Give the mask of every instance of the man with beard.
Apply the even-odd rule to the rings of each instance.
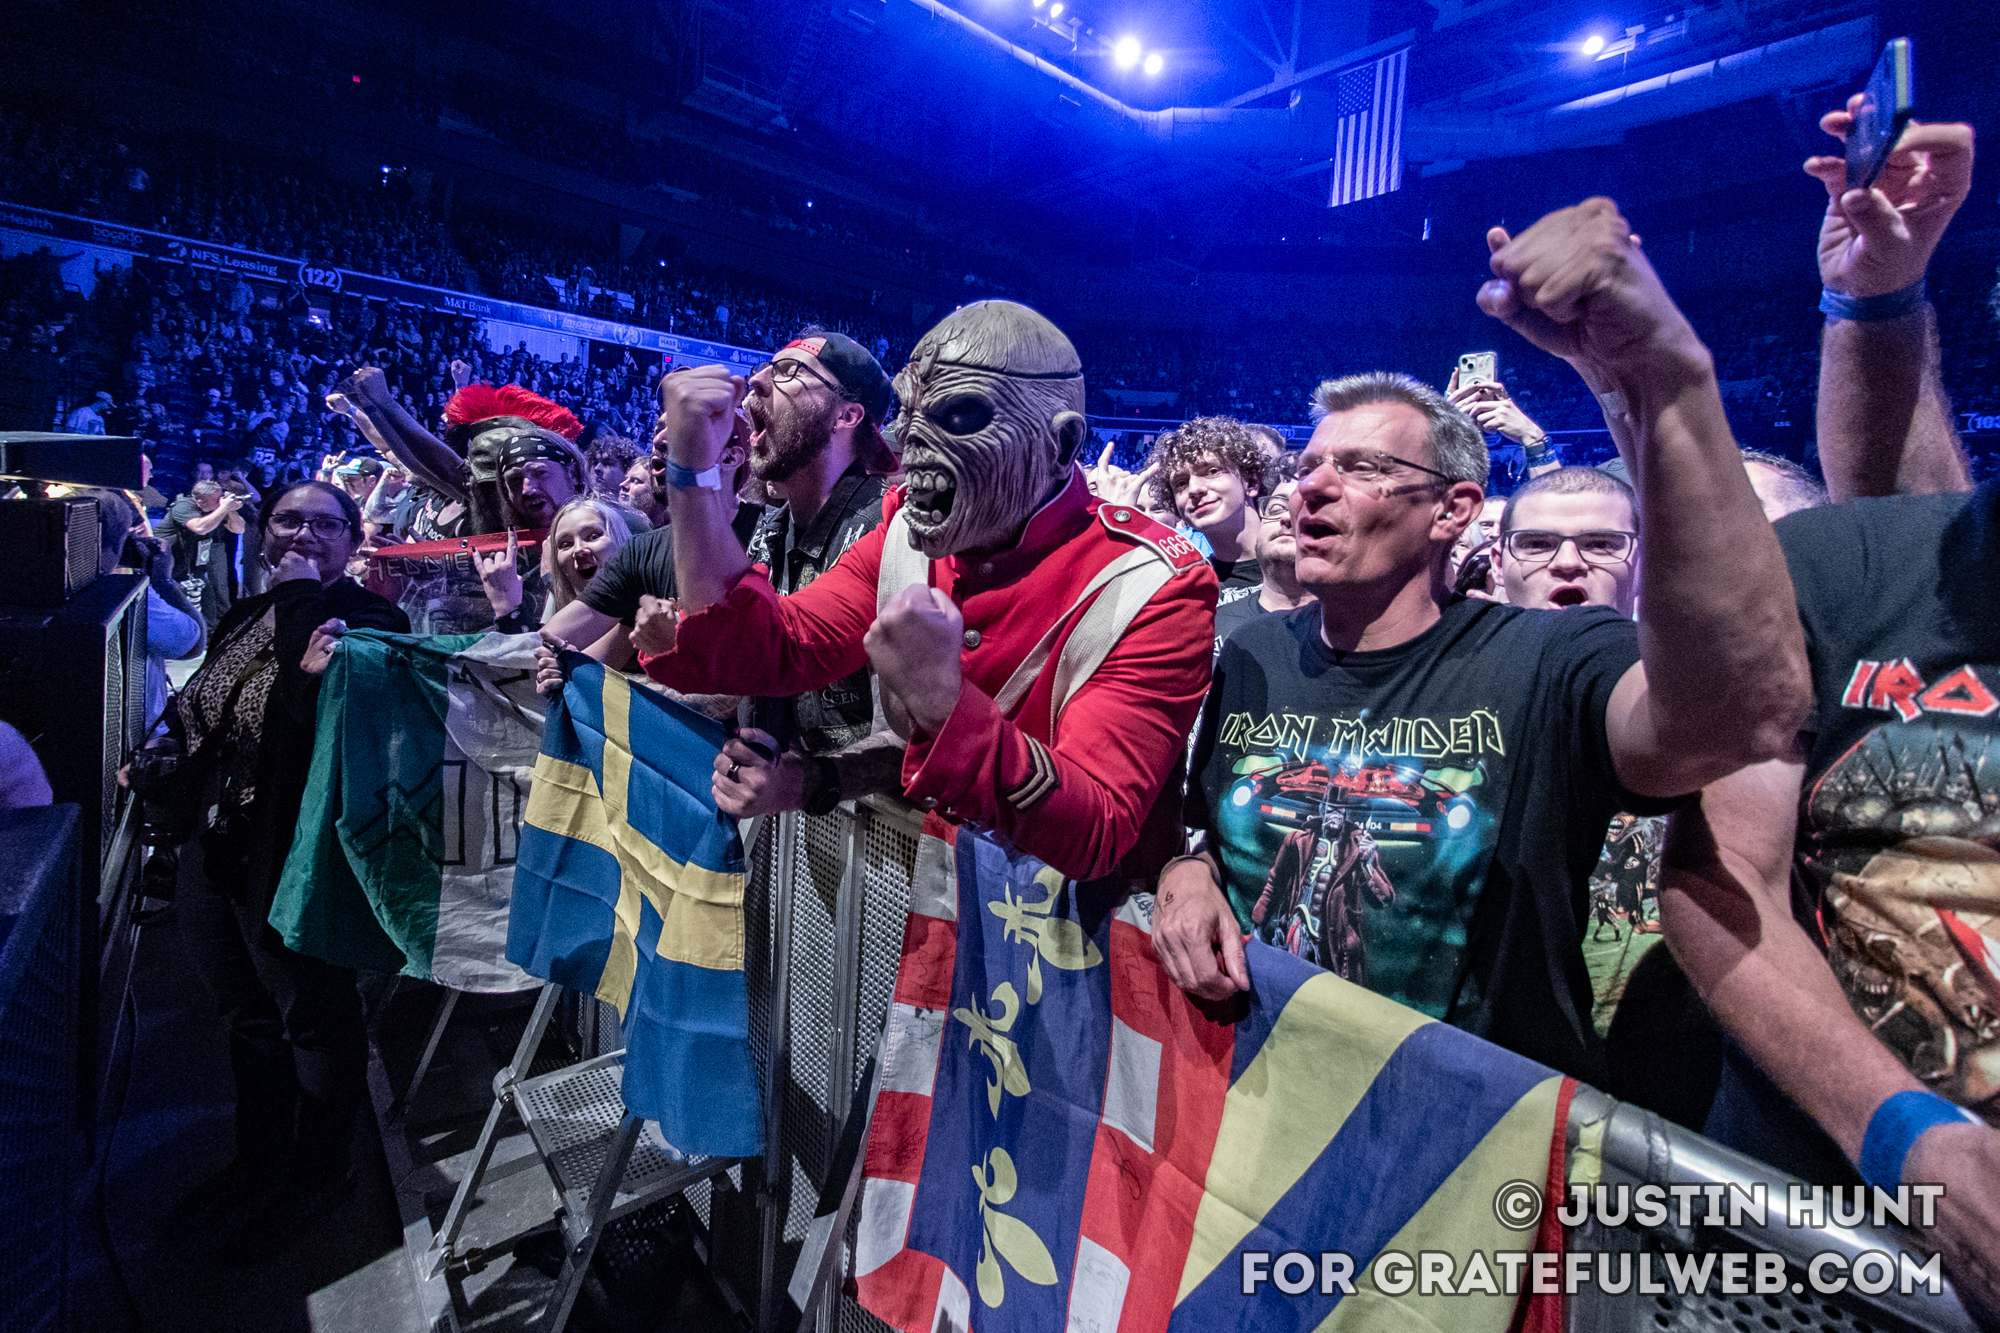
[[[1079,461],[1087,437],[1081,365],[1069,340],[1041,315],[1009,301],[980,301],[957,310],[922,338],[896,385],[902,404],[897,428],[908,484],[885,497],[883,521],[812,585],[782,597],[727,533],[725,506],[709,470],[748,386],[722,367],[703,367],[665,380],[659,441],[667,448],[682,620],[671,652],[641,655],[649,675],[679,690],[765,693],[817,689],[872,664],[887,719],[906,740],[899,788],[949,818],[981,826],[1071,878],[1147,875],[1179,847],[1176,802],[1158,800],[1177,767],[1207,679],[1216,579],[1190,543],[1126,506],[1102,505],[1090,494]],[[724,754],[721,788],[742,761]]]
[[[815,581],[859,538],[880,524],[886,474],[895,470],[896,459],[880,428],[894,397],[889,379],[873,356],[848,336],[811,326],[748,377],[742,420],[734,423],[728,452],[747,444],[749,473],[782,503],[767,509],[746,543],[751,561],[764,567],[779,592],[792,593]],[[729,741],[721,768],[714,795],[723,811],[739,817],[797,808],[824,814],[840,800],[893,788],[901,756],[889,737],[870,741],[876,705],[865,665],[829,685],[792,696],[745,699],[740,738]],[[633,644],[643,652],[664,653],[673,645],[674,543],[671,525],[633,540],[579,598],[549,623],[550,636],[570,643],[592,643],[617,619],[634,618]],[[732,538],[743,541],[742,529],[732,522]]]
[[[797,592],[825,573],[857,540],[880,525],[888,474],[898,470],[896,457],[880,429],[895,399],[889,378],[873,355],[852,338],[809,326],[749,377],[743,409],[749,423],[749,468],[778,504],[767,508],[747,547],[749,561],[769,570],[773,588],[782,595]],[[877,712],[870,673],[864,665],[829,685],[791,696],[746,700],[741,736],[726,745],[715,793],[721,807],[739,815],[798,808],[825,814],[841,799],[894,788],[901,755],[886,736],[844,765],[831,756],[869,739]],[[640,651],[665,650],[672,644],[649,638]],[[779,757],[769,762],[751,746],[767,744]]]

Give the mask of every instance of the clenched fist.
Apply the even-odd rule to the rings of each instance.
[[[672,462],[699,472],[716,465],[737,426],[737,409],[746,391],[746,381],[719,364],[678,370],[661,378],[659,389],[661,408],[653,439],[656,450],[663,449]]]
[[[679,614],[678,602],[672,599],[662,599],[650,594],[642,594],[630,638],[634,649],[647,656],[658,656],[671,651],[675,644]]]
[[[1517,237],[1496,226],[1487,233],[1494,279],[1479,289],[1478,304],[1540,347],[1581,367],[1661,369],[1679,365],[1705,373],[1710,360],[1704,347],[1664,289],[1627,223],[1612,200],[1599,197],[1545,216]]]
[[[868,630],[863,642],[884,692],[885,711],[894,719],[898,708],[914,726],[935,737],[955,707],[962,685],[960,654],[963,642],[963,618],[959,609],[944,592],[927,586],[912,586],[896,596]]]

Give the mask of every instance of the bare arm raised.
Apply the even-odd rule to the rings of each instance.
[[[1829,966],[1791,914],[1789,879],[1803,764],[1789,757],[1749,768],[1708,786],[1698,807],[1674,816],[1661,872],[1661,909],[1665,942],[1720,1024],[1783,1091],[1825,1129],[1851,1161],[1859,1161],[1865,1132],[1875,1109],[1890,1096],[1923,1087],[1855,1014]],[[2000,1129],[1968,1123],[1938,1126],[1919,1138],[1904,1165],[1905,1181],[1944,1183],[1938,1226],[1920,1234],[1942,1253],[1958,1295],[1990,1321],[2000,1309],[2000,1260],[1992,1240],[2000,1234]]]
[[[1829,318],[1823,331],[1817,414],[1818,448],[1830,495],[1836,502],[1860,496],[1971,490],[1970,468],[1954,428],[1940,373],[1936,321],[1928,302],[1918,302],[1905,313],[1884,319]],[[1825,186],[1829,199],[1817,245],[1822,285],[1837,296],[1864,300],[1903,292],[1921,282],[1935,247],[1970,190],[1975,140],[1969,124],[1910,124],[1872,189],[1847,190],[1843,156],[1814,156],[1804,168]],[[1821,128],[1843,140],[1853,121],[1848,110],[1824,116]]]
[[[342,383],[343,398],[357,427],[382,451],[390,455],[427,487],[460,502],[464,502],[463,460],[453,449],[412,418],[390,392],[382,370],[373,366],[359,369]]]
[[[1804,641],[1782,552],[1748,479],[1722,407],[1711,355],[1668,296],[1614,203],[1598,197],[1543,218],[1516,238],[1496,227],[1488,235],[1494,279],[1479,292],[1480,306],[1544,349],[1569,361],[1599,398],[1636,484],[1646,553],[1641,568],[1641,661],[1618,683],[1608,711],[1607,733],[1620,781],[1640,795],[1687,794],[1739,768],[1788,752],[1811,703]]]
[[[656,453],[663,453],[672,465],[699,474],[716,467],[744,425],[738,410],[747,389],[746,381],[720,365],[677,370],[660,380],[661,409],[653,441]],[[692,485],[668,487],[678,598],[684,613],[692,614],[718,602],[751,565],[731,526],[737,507],[733,491]]]

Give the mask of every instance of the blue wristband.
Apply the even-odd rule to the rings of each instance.
[[[677,489],[700,488],[721,490],[719,468],[714,466],[699,472],[676,463],[671,460],[666,461],[666,478],[669,485]]]
[[[1917,282],[1899,291],[1871,297],[1853,298],[1823,288],[1819,308],[1828,318],[1859,322],[1880,322],[1901,318],[1920,310],[1926,302],[1925,280],[1920,278]]]
[[[1966,1122],[1981,1123],[1974,1113],[1934,1093],[1926,1091],[1903,1091],[1886,1098],[1876,1109],[1868,1122],[1858,1162],[1859,1174],[1866,1183],[1891,1192],[1900,1184],[1906,1157],[1922,1134],[1939,1125]]]

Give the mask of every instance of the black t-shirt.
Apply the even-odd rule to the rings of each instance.
[[[1215,651],[1219,654],[1228,637],[1242,626],[1264,615],[1277,613],[1265,610],[1258,595],[1262,584],[1248,596],[1238,596],[1234,600],[1218,605],[1215,618]]]
[[[1218,579],[1218,610],[1244,600],[1254,601],[1262,585],[1261,569],[1255,558],[1229,561],[1210,555],[1209,562]]]
[[[2000,991],[2000,711],[2000,480],[1969,494],[1867,499],[1800,512],[1778,524],[1806,636],[1815,694],[1794,861],[1794,907],[1802,927],[1822,946],[1856,1013],[1928,1086],[1993,1118],[2000,1087],[2000,1034],[1992,1020]]]
[[[628,623],[636,616],[643,594],[667,599],[676,595],[676,581],[671,528],[658,528],[631,538],[584,586],[578,598],[593,611]]]
[[[584,587],[578,598],[594,611],[628,624],[635,618],[643,595],[672,599],[677,593],[671,526],[662,526],[633,536]],[[763,511],[761,506],[741,504],[731,526],[740,540],[746,540]]]
[[[1600,858],[1608,819],[1618,810],[1663,808],[1623,789],[1614,771],[1604,719],[1612,690],[1639,657],[1636,625],[1604,607],[1544,612],[1462,599],[1445,606],[1439,623],[1407,643],[1382,651],[1335,653],[1320,636],[1318,604],[1252,620],[1224,644],[1204,713],[1187,816],[1221,860],[1226,892],[1244,928],[1372,989],[1585,1080],[1601,1079],[1601,1045],[1591,1025],[1591,991],[1580,948],[1590,874]]]
[[[192,497],[184,494],[174,500],[156,534],[174,556],[174,578],[180,582],[203,574],[226,588],[233,580],[233,561],[239,534],[230,531],[226,520],[205,535],[188,530],[187,524],[204,516],[204,512]],[[247,504],[242,511],[247,521],[254,521],[254,513]]]

